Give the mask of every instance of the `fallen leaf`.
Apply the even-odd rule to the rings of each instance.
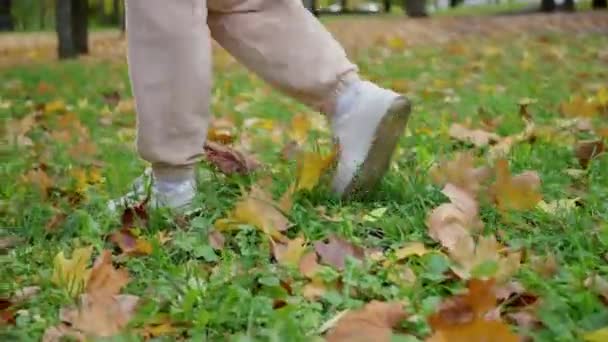
[[[546,202],[542,199],[537,205],[538,208],[546,213],[554,215],[561,215],[566,214],[575,209],[580,202],[581,199],[577,197],[573,199],[562,199],[549,202]]]
[[[254,158],[230,147],[210,141],[207,141],[204,148],[206,154],[206,158],[210,163],[214,165],[224,174],[229,175],[236,173],[241,174],[247,174],[257,169],[262,165]]]
[[[604,303],[608,304],[608,281],[602,277],[596,274],[588,278],[584,281],[584,285],[589,289],[599,295]]]
[[[496,297],[494,291],[495,280],[484,280],[473,279],[468,282],[468,293],[446,299],[440,306],[439,311],[429,317],[429,322],[434,332],[427,342],[455,342],[488,341],[515,342],[520,340],[495,314],[496,310]]]
[[[0,238],[0,251],[2,251],[10,249],[16,246],[22,242],[23,241],[21,238],[13,236],[7,236],[9,237],[4,237]]]
[[[294,238],[296,239],[289,240],[285,243],[281,243],[279,242],[274,244],[272,250],[273,250],[273,254],[278,263],[285,266],[298,267],[300,260],[307,248],[306,244],[306,240],[302,236]]]
[[[21,177],[27,183],[37,186],[44,197],[46,197],[48,193],[50,188],[53,186],[54,182],[42,168],[35,169],[29,170],[26,174]]]
[[[500,210],[504,211],[513,210],[525,210],[534,208],[542,198],[540,191],[540,178],[536,172],[532,171],[526,171],[516,176],[512,176],[509,170],[509,165],[507,160],[503,159],[499,159],[496,163],[496,180],[490,190],[495,202]]]
[[[312,190],[317,185],[322,174],[325,170],[331,166],[335,159],[337,154],[336,149],[331,153],[324,156],[316,152],[303,152],[298,159],[297,182],[296,191],[303,190]]]
[[[597,112],[597,107],[593,102],[587,101],[581,96],[575,96],[567,102],[562,102],[560,108],[563,115],[570,117],[593,117]]]
[[[90,276],[91,270],[87,268],[91,258],[93,247],[76,248],[72,254],[72,259],[65,258],[63,251],[59,252],[54,259],[54,266],[51,281],[56,285],[66,290],[70,296],[75,297],[85,289]]]
[[[123,212],[121,216],[121,230],[132,229],[130,228],[144,227],[148,225],[149,215],[147,211],[147,206],[148,198],[143,201],[143,202],[131,207],[126,207]]]
[[[501,140],[501,138],[499,135],[479,129],[472,129],[464,125],[457,123],[453,123],[450,127],[448,132],[450,137],[455,139],[459,141],[470,143],[477,147],[483,147],[497,142]]]
[[[320,266],[318,263],[318,257],[316,252],[312,251],[311,252],[304,254],[300,259],[298,267],[302,275],[310,279],[314,277],[318,271]]]
[[[133,233],[132,229],[127,229],[123,228],[115,232],[110,235],[110,241],[118,245],[122,253],[126,255],[133,256],[139,256],[150,255],[153,250],[152,244],[147,240],[143,238],[137,236]]]
[[[581,141],[577,142],[575,149],[575,154],[582,168],[587,168],[590,161],[605,151],[605,145],[602,139],[596,140],[589,140]]]
[[[535,137],[536,127],[533,121],[527,121],[526,126],[522,132],[509,136],[503,138],[491,147],[488,151],[488,160],[495,160],[506,157],[510,152],[513,146],[526,141],[531,141]]]
[[[210,123],[207,135],[207,139],[210,141],[226,145],[232,143],[235,137],[235,126],[234,121],[225,117],[220,118],[214,118]]]
[[[223,234],[217,230],[213,230],[208,233],[208,237],[209,243],[212,248],[216,250],[222,250],[224,247],[225,242],[225,238]]]
[[[99,296],[81,295],[78,307],[74,308],[62,308],[60,314],[61,324],[57,326],[47,329],[42,339],[43,342],[59,342],[64,340],[64,337],[74,337],[80,341],[89,340],[90,337],[111,337],[121,332],[127,325],[135,313],[137,305],[139,301],[139,297],[131,295]]]
[[[480,236],[477,241],[477,245],[471,245],[470,241],[466,238],[458,241],[454,249],[450,250],[448,254],[455,263],[451,269],[462,279],[470,279],[478,268],[491,263],[496,265],[484,275],[494,277],[498,282],[504,282],[517,272],[520,266],[521,260],[521,253],[517,252],[508,253],[504,257],[501,252],[503,248],[496,240],[494,236],[491,235],[487,237]]]
[[[544,256],[532,256],[530,259],[531,268],[545,278],[549,278],[556,274],[558,270],[559,266],[555,257],[553,253],[549,253]]]
[[[95,262],[89,276],[86,286],[86,291],[89,295],[100,296],[113,296],[119,294],[121,290],[129,281],[129,276],[127,271],[123,269],[115,269],[112,264],[112,257],[111,252],[106,250],[102,252]]]
[[[49,102],[44,105],[44,113],[49,114],[61,112],[65,112],[66,110],[66,105],[64,101],[60,100],[56,100]]]
[[[466,240],[470,246],[467,249],[473,248],[473,241],[470,234],[479,230],[484,226],[478,215],[478,206],[472,195],[448,183],[443,192],[453,201],[450,203],[445,203],[432,210],[427,219],[426,223],[429,230],[429,236],[449,250],[455,249],[457,243],[463,244]]]
[[[343,270],[344,268],[347,257],[351,257],[359,260],[363,260],[365,256],[365,252],[362,247],[356,246],[336,235],[332,234],[327,238],[328,242],[319,241],[315,242],[314,247],[320,257],[322,262],[339,270]]]
[[[358,310],[348,312],[338,320],[334,328],[326,335],[326,342],[362,342],[367,341],[390,342],[393,328],[408,316],[404,309],[402,304],[397,302],[385,302],[373,301]]]
[[[302,289],[302,296],[307,299],[311,301],[317,300],[323,296],[328,290],[328,288],[322,280],[318,278],[313,278],[310,282],[304,285]]]
[[[603,342],[608,341],[608,327],[606,327],[590,332],[587,333],[583,336],[586,342]]]
[[[442,186],[449,183],[470,193],[475,197],[482,186],[480,185],[490,177],[490,170],[486,167],[482,167],[474,168],[474,162],[473,155],[469,153],[457,153],[453,159],[445,161],[433,167],[430,172],[431,177],[434,182],[435,183]]]
[[[298,113],[292,117],[290,130],[289,131],[289,136],[291,140],[296,142],[296,143],[301,145],[305,143],[308,138],[308,134],[311,127],[311,123],[306,113]]]
[[[28,286],[16,291],[15,294],[11,297],[11,301],[12,303],[16,303],[23,302],[30,299],[35,296],[40,292],[41,288],[38,286]]]
[[[236,203],[234,208],[228,218],[216,221],[215,226],[219,231],[230,229],[236,224],[249,224],[254,226],[269,236],[275,239],[281,241],[285,239],[281,233],[287,229],[289,225],[289,221],[279,209],[279,205],[275,203],[270,193],[255,184],[249,193],[245,195]]]
[[[394,259],[386,260],[383,264],[384,267],[387,267],[397,262],[404,260],[413,255],[422,256],[430,252],[426,248],[424,244],[420,242],[410,242],[401,247],[395,251]]]
[[[563,172],[571,177],[576,180],[580,179],[581,178],[587,174],[587,172],[586,170],[578,169],[574,169],[571,168],[563,170]]]

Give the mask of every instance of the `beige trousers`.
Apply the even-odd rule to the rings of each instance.
[[[277,88],[315,109],[331,115],[334,109],[337,96],[345,85],[358,79],[356,66],[349,62],[343,49],[317,20],[303,6],[300,0],[127,0],[128,61],[137,110],[138,128],[137,146],[141,157],[152,163],[155,174],[166,179],[180,179],[191,175],[192,167],[202,156],[210,116],[211,76],[211,37],[243,64]]]

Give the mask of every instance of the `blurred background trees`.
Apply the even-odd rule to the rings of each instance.
[[[59,39],[58,53],[61,58],[68,58],[88,53],[88,28],[119,28],[123,30],[125,26],[124,15],[124,0],[0,0],[0,31],[30,31],[55,30]],[[541,11],[550,12],[558,10],[575,11],[575,0],[390,0],[302,0],[304,6],[317,15],[326,14],[340,14],[347,13],[370,14],[389,12],[396,14],[404,13],[411,17],[426,17],[429,13],[449,7],[490,4],[498,7],[500,3],[505,4],[520,4],[528,7],[528,12],[535,11]],[[587,5],[596,8],[607,8],[607,0],[585,0]]]

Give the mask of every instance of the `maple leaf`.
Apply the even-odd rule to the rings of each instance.
[[[575,96],[567,102],[562,102],[560,108],[563,115],[571,117],[592,117],[596,115],[597,111],[597,107],[593,102],[587,101],[581,96]]]
[[[272,248],[274,256],[278,263],[285,266],[297,267],[307,247],[306,244],[306,240],[301,236],[291,240],[289,240],[285,243],[275,243]]]
[[[495,316],[496,298],[494,291],[495,280],[491,279],[486,281],[475,279],[471,279],[468,283],[468,293],[449,298],[441,304],[438,312],[430,316],[428,320],[434,332],[427,342],[480,342],[485,341],[516,342],[520,339],[501,321]]]
[[[397,249],[394,253],[394,258],[389,260],[385,260],[383,264],[384,267],[387,267],[397,262],[404,260],[413,255],[422,256],[430,252],[426,248],[424,244],[420,242],[410,242]]]
[[[339,270],[343,270],[344,268],[347,257],[351,257],[356,259],[363,260],[365,256],[365,251],[362,247],[356,246],[336,235],[332,234],[327,238],[328,242],[319,241],[315,242],[314,246],[315,250],[321,258],[321,261],[326,264],[334,267]]]
[[[111,252],[106,250],[102,252],[96,260],[90,273],[88,281],[86,285],[86,292],[91,295],[100,296],[110,296],[119,294],[121,290],[129,281],[129,276],[127,271],[123,269],[115,269],[112,264],[112,257]]]
[[[596,140],[590,140],[580,141],[576,144],[575,149],[575,154],[582,168],[587,168],[590,161],[605,151],[605,145],[602,139]]]
[[[289,135],[290,139],[301,145],[305,143],[308,137],[309,130],[311,129],[311,122],[308,117],[307,113],[298,113],[292,117],[290,130],[289,131]]]
[[[86,288],[91,270],[87,268],[91,258],[93,247],[76,248],[72,254],[72,259],[67,259],[62,251],[57,254],[54,259],[54,266],[51,281],[56,285],[67,291],[70,296],[75,297],[79,294]]]
[[[48,196],[49,189],[53,186],[54,182],[52,178],[48,176],[48,174],[41,168],[29,170],[26,174],[22,176],[23,181],[30,184],[34,185],[38,187],[43,197]]]
[[[110,241],[118,245],[122,253],[126,255],[133,256],[137,256],[150,255],[153,250],[152,244],[147,240],[143,238],[137,236],[133,233],[132,229],[123,229],[115,232],[110,235]]]
[[[330,154],[326,155],[322,155],[316,152],[303,152],[298,159],[297,182],[296,191],[303,190],[312,190],[318,183],[323,172],[332,165],[337,155],[337,150],[334,148]]]
[[[450,198],[451,202],[443,204],[432,210],[427,219],[426,223],[429,230],[429,235],[436,241],[449,250],[453,250],[459,242],[469,241],[470,249],[473,245],[473,241],[470,234],[484,227],[478,216],[478,205],[471,194],[448,183],[444,188],[443,192]]]
[[[596,274],[592,276],[585,279],[584,284],[585,286],[595,293],[599,295],[604,303],[608,304],[608,280]]]
[[[489,160],[495,160],[499,158],[503,158],[507,156],[511,150],[514,145],[522,142],[529,141],[534,139],[536,135],[536,127],[533,121],[526,121],[526,126],[522,132],[509,136],[503,138],[495,144],[489,148],[488,152],[488,156]]]
[[[452,266],[452,270],[462,279],[469,279],[478,267],[491,263],[496,265],[493,274],[487,274],[493,277],[498,281],[502,282],[506,280],[514,274],[519,269],[521,260],[521,253],[517,252],[508,253],[505,257],[500,253],[503,248],[497,242],[494,236],[482,237],[478,238],[476,245],[471,244],[469,238],[464,238],[457,242],[455,248],[449,251],[449,257],[457,264]]]
[[[400,322],[408,316],[404,309],[402,304],[397,302],[386,302],[372,301],[359,310],[349,311],[338,320],[334,328],[326,335],[326,342],[374,342],[391,341],[392,329]]]
[[[586,342],[603,342],[608,341],[608,327],[605,327],[600,329],[584,334],[584,338]]]
[[[103,251],[97,259],[90,273],[86,287],[86,293],[81,295],[77,307],[62,308],[60,312],[61,324],[47,329],[43,337],[43,341],[53,342],[62,341],[64,337],[72,337],[82,342],[90,337],[108,337],[118,334],[127,324],[134,314],[139,300],[137,296],[119,294],[122,289],[129,281],[129,276],[126,270],[114,268],[112,264],[112,254],[108,251]]]
[[[525,210],[534,208],[542,198],[542,196],[539,191],[540,187],[540,178],[536,172],[532,171],[526,171],[516,176],[512,176],[509,170],[509,165],[507,160],[503,159],[499,159],[496,163],[496,180],[490,190],[495,202],[500,210],[504,211],[511,210]]]
[[[483,147],[497,142],[501,140],[500,136],[494,133],[489,132],[479,129],[472,129],[464,125],[457,123],[453,123],[449,129],[449,136],[459,141],[470,143],[477,147]]]
[[[473,155],[469,153],[457,153],[453,159],[445,161],[433,167],[430,172],[431,177],[434,183],[442,186],[449,183],[470,193],[475,196],[480,189],[483,182],[489,178],[490,174],[489,168],[485,167],[481,167],[475,168],[474,165]]]
[[[285,239],[281,232],[285,231],[289,225],[289,221],[279,209],[279,205],[274,201],[271,194],[257,185],[253,185],[249,193],[245,195],[236,203],[234,208],[228,218],[219,220],[215,222],[215,227],[220,231],[229,229],[237,224],[249,224],[254,226],[269,236],[276,240],[281,241]]]
[[[545,278],[549,278],[556,274],[559,268],[557,261],[553,253],[549,253],[544,256],[537,256],[533,255],[530,259],[530,264],[531,268]]]
[[[207,135],[207,139],[210,141],[222,144],[231,144],[234,140],[235,130],[235,126],[234,121],[229,118],[224,117],[222,118],[215,118],[211,121]]]
[[[206,159],[212,164],[216,166],[223,174],[230,175],[235,173],[242,174],[247,174],[259,168],[261,165],[256,159],[237,150],[227,146],[210,141],[207,141],[204,147],[206,155]]]

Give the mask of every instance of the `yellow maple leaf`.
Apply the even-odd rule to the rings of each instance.
[[[503,159],[499,159],[496,164],[496,181],[493,185],[490,191],[499,209],[503,211],[514,210],[525,210],[534,208],[543,197],[539,191],[540,187],[540,179],[537,173],[533,171],[527,171],[513,177],[509,170],[509,165],[507,160]]]
[[[599,329],[592,332],[586,333],[584,336],[585,341],[588,342],[603,342],[608,341],[608,327],[604,327],[604,328]]]
[[[277,241],[284,241],[285,237],[280,233],[289,227],[289,221],[282,212],[279,205],[273,199],[270,193],[258,186],[254,185],[249,193],[244,195],[235,205],[234,209],[227,218],[222,219],[215,221],[215,226],[218,231],[223,231],[231,229],[239,224],[249,224],[257,228]]]
[[[285,266],[298,267],[300,260],[307,248],[305,238],[300,236],[295,238],[296,239],[288,240],[286,244],[280,243],[274,244],[273,249],[273,253],[278,263]]]
[[[62,112],[66,110],[66,105],[64,101],[60,100],[55,100],[45,104],[44,108],[44,112],[48,114],[53,113]]]
[[[291,139],[299,144],[304,144],[308,137],[308,133],[311,127],[311,122],[308,117],[305,113],[300,113],[293,116],[291,123],[291,128],[289,132],[289,135]]]
[[[67,291],[72,297],[75,297],[85,289],[92,269],[87,268],[92,255],[93,247],[89,245],[89,247],[78,248],[73,251],[71,259],[66,258],[62,250],[54,257],[54,266],[51,280],[53,283]]]
[[[298,161],[298,170],[296,191],[303,190],[312,190],[317,185],[322,174],[332,164],[336,157],[337,153],[335,148],[329,155],[322,155],[316,152],[303,152],[303,153]]]
[[[597,108],[594,103],[587,100],[581,96],[575,96],[566,102],[562,102],[560,107],[561,111],[565,116],[574,117],[591,117],[595,116],[597,112]]]

